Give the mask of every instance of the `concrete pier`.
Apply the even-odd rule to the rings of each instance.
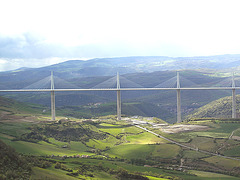
[[[181,100],[180,93],[180,89],[177,89],[177,123],[178,123],[182,122],[181,117]]]
[[[54,87],[54,83],[53,72],[51,72],[51,112],[52,120],[55,120],[55,115],[56,117],[55,110],[55,96]]]
[[[52,120],[55,120],[55,92],[53,91],[51,91],[51,114]]]
[[[237,118],[236,115],[236,90],[234,89],[232,89],[232,118]]]
[[[177,123],[180,123],[182,121],[181,118],[181,103],[180,88],[180,81],[179,72],[177,72]]]
[[[121,120],[121,94],[120,90],[117,90],[117,120]]]
[[[120,84],[119,73],[117,73],[117,120],[121,120],[121,99]]]

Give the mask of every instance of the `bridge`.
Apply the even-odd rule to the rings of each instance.
[[[140,88],[142,87],[134,88],[121,88],[120,85],[120,80],[118,72],[117,75],[117,79],[116,77],[117,84],[116,88],[100,88],[80,89],[76,88],[70,89],[55,89],[54,86],[54,82],[53,71],[51,74],[51,88],[49,89],[18,89],[0,90],[0,92],[50,92],[51,94],[51,116],[52,120],[55,120],[56,113],[55,108],[55,92],[59,92],[80,91],[116,91],[117,93],[117,119],[121,121],[121,91],[143,91],[148,90],[146,91],[153,90],[151,91],[170,90],[175,90],[177,93],[177,121],[178,123],[182,122],[181,113],[181,91],[184,90],[231,90],[232,92],[232,118],[236,118],[237,117],[236,108],[236,90],[240,90],[240,87],[236,87],[235,84],[234,75],[233,73],[232,80],[232,86],[230,87],[181,87],[180,84],[179,72],[177,72],[177,86],[175,87],[167,88],[163,87],[147,88]]]

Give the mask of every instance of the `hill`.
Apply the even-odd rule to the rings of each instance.
[[[2,141],[0,139],[0,165],[1,163],[0,170],[0,179],[29,179],[31,172],[31,167],[24,157],[19,156],[19,154],[15,152],[15,150],[11,147],[7,145]]]
[[[67,79],[87,77],[110,76],[114,76],[118,71],[120,74],[139,73],[145,73],[159,71],[173,70],[196,69],[211,69],[220,70],[228,68],[237,68],[240,64],[240,55],[220,55],[218,56],[187,57],[166,57],[162,56],[138,57],[129,57],[109,58],[105,58],[91,59],[86,61],[78,60],[72,60],[57,64],[49,66],[38,68],[21,68],[14,71],[0,72],[0,78],[1,80],[0,89],[10,89],[26,87],[26,86],[46,77],[49,76],[51,71],[54,71],[55,75],[63,79]]]
[[[232,97],[230,96],[222,98],[211,102],[207,104],[202,107],[198,108],[195,112],[187,116],[187,119],[196,118],[231,118],[232,114]],[[236,105],[237,116],[239,119],[240,109],[240,104],[239,106],[240,100],[240,95],[237,95],[236,97],[236,101],[237,107]]]
[[[46,107],[36,104],[25,103],[16,101],[16,100],[11,99],[0,96],[0,107],[1,119],[3,119],[5,115],[20,114],[41,114]]]

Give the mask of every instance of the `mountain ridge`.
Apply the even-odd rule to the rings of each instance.
[[[205,68],[216,69],[228,68],[238,66],[240,66],[240,54],[225,54],[227,55],[204,56],[180,57],[156,56],[136,56],[124,57],[102,58],[97,58],[86,60],[70,60],[48,66],[36,68],[21,68],[11,71],[7,72],[26,71],[33,69],[37,71],[48,70],[52,71],[53,70],[57,72],[59,71],[59,68],[70,68],[70,70],[92,67],[100,67],[111,68],[122,67],[129,68],[135,70],[134,72],[150,72],[162,70],[193,69]],[[89,76],[89,74],[82,74],[85,76]],[[0,72],[1,74],[5,72]],[[132,66],[136,66],[133,68]],[[120,72],[123,74],[124,72]]]

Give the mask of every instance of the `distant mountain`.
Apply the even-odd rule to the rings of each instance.
[[[143,56],[135,57],[104,58],[93,59],[85,61],[81,60],[72,60],[57,64],[49,66],[38,68],[21,68],[13,71],[1,72],[0,75],[0,89],[13,88],[20,88],[44,78],[50,75],[52,70],[57,77],[64,79],[68,79],[88,77],[109,76],[115,76],[118,71],[121,75],[123,74],[136,73],[148,73],[156,71],[176,70],[193,69],[202,69],[200,68],[209,69],[214,69],[218,70],[228,68],[235,68],[240,65],[240,55],[220,55],[218,56],[211,56],[189,57],[175,57],[157,56],[141,57]]]
[[[222,69],[235,67],[240,65],[240,55],[220,55],[216,56],[180,57],[154,56],[142,56],[130,57],[108,58],[100,58],[83,61],[75,60],[71,61],[67,61],[62,63],[50,66],[44,68],[58,72],[60,70],[63,72],[67,72],[71,71],[74,75],[83,77],[96,76],[107,76],[116,75],[116,71],[122,74],[137,72],[149,72],[170,70],[193,69],[209,68],[210,69]],[[100,69],[104,69],[103,71]]]

